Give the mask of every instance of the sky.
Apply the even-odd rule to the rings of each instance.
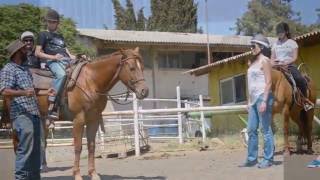
[[[29,3],[43,7],[50,7],[57,10],[59,13],[71,18],[76,22],[78,28],[102,28],[107,27],[110,29],[114,29],[114,14],[111,0],[0,0],[0,4],[17,4],[22,2]],[[208,6],[208,30],[210,34],[215,34],[228,35],[235,34],[235,31],[229,29],[235,26],[236,19],[241,17],[247,8],[248,0],[207,0]],[[311,24],[317,21],[317,16],[315,10],[316,8],[320,8],[320,0],[294,0],[292,3],[293,10],[301,12],[302,22],[305,24]],[[206,31],[205,8],[205,0],[195,0],[198,4],[198,27],[202,27],[205,33]],[[146,16],[150,16],[150,0],[132,0],[136,11],[143,7]],[[124,6],[125,4],[125,0],[120,0]]]

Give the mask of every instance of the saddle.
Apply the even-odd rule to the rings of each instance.
[[[307,108],[306,105],[307,104],[313,105],[313,103],[307,99],[310,89],[309,85],[310,79],[307,75],[303,75],[303,76],[307,83],[307,88],[306,86],[307,92],[306,91],[307,97],[304,96],[302,92],[301,87],[298,87],[296,82],[293,76],[290,71],[286,68],[279,66],[275,67],[273,67],[277,70],[283,73],[283,74],[291,86],[293,90],[292,96],[294,100],[295,101],[291,104],[295,103],[301,107]]]
[[[41,69],[31,68],[29,69],[32,74],[33,80],[33,82],[35,89],[41,92],[43,90],[47,90],[51,88],[52,86],[52,82],[54,78],[54,75],[50,70],[46,69]],[[73,88],[84,65],[85,65],[90,61],[78,61],[78,62],[70,66],[66,71],[67,71],[67,75],[66,86],[68,90],[72,89]]]

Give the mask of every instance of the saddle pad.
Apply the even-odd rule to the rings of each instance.
[[[46,90],[50,88],[51,88],[52,84],[52,80],[53,80],[52,78],[39,75],[35,73],[32,73],[33,81],[33,82],[35,89],[41,89]]]

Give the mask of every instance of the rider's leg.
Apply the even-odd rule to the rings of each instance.
[[[308,100],[307,89],[307,83],[306,79],[305,79],[297,68],[297,67],[293,65],[289,65],[289,67],[288,68],[292,75],[296,83],[297,87],[299,87],[304,97],[303,100],[304,108],[306,112],[314,107],[314,104],[310,101]]]
[[[49,110],[48,114],[49,118],[54,119],[56,119],[55,114],[54,116],[53,110],[55,103],[57,103],[58,98],[56,97],[59,97],[62,91],[63,86],[66,79],[66,72],[65,67],[62,63],[58,62],[54,62],[52,61],[48,63],[48,66],[51,71],[54,75],[53,86],[54,91],[55,89],[55,94],[50,96],[49,97]]]
[[[305,97],[307,96],[307,83],[305,79],[299,71],[296,66],[292,65],[288,65],[290,66],[288,68],[292,75],[297,85],[298,86]]]

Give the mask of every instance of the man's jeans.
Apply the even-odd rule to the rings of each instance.
[[[274,151],[274,142],[272,129],[271,127],[272,115],[273,97],[271,93],[270,92],[268,99],[266,103],[266,110],[264,113],[260,113],[259,108],[261,104],[263,101],[263,94],[261,95],[255,103],[249,107],[249,113],[248,128],[247,126],[249,139],[248,142],[248,154],[247,161],[256,161],[258,157],[258,133],[259,123],[261,123],[264,140],[264,159],[271,162],[273,161]]]
[[[16,131],[19,141],[16,153],[15,170],[15,180],[40,180],[40,155],[41,157],[40,148],[40,117],[33,115],[24,113],[13,119],[13,129]]]
[[[53,87],[56,93],[56,96],[50,96],[49,97],[49,101],[54,102],[55,102],[56,97],[58,97],[60,94],[64,85],[67,76],[66,72],[66,68],[69,64],[70,60],[68,59],[64,59],[66,60],[54,61],[47,61],[47,65],[52,73],[54,74]]]

